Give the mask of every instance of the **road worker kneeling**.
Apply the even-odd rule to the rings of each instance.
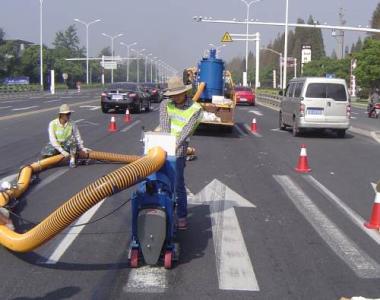
[[[80,157],[85,157],[90,150],[90,149],[84,147],[82,138],[76,124],[70,121],[70,117],[72,112],[73,112],[67,104],[62,104],[59,109],[58,118],[52,120],[49,124],[48,130],[49,136],[49,142],[43,149],[41,153],[43,158],[45,158],[59,154],[62,154],[66,159],[70,159],[70,167],[76,167],[76,157],[78,153]]]

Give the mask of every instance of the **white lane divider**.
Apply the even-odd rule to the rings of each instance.
[[[53,252],[45,263],[46,264],[57,264],[66,251],[79,235],[81,231],[85,228],[86,225],[76,227],[72,227],[66,234],[66,235]],[[84,224],[90,221],[90,220],[106,199],[105,198],[94,206],[84,214],[77,220],[74,225]]]
[[[125,132],[129,130],[138,124],[141,123],[141,120],[136,120],[136,121],[129,125],[123,129],[122,128],[121,132]]]
[[[18,111],[29,110],[34,108],[38,108],[38,106],[28,106],[30,107],[16,108],[11,110],[14,111]]]
[[[254,114],[258,116],[263,116],[263,115],[260,111],[254,110],[250,110],[249,112]]]
[[[85,105],[81,105],[83,106],[80,106],[80,108],[87,108],[89,110],[94,111],[100,109],[100,106]]]
[[[142,267],[131,270],[129,274],[127,283],[124,288],[124,292],[135,293],[164,293],[168,286],[167,274],[167,270],[162,267],[142,266]]]
[[[273,175],[274,179],[280,184],[289,198],[300,212],[312,226],[320,236],[329,246],[356,274],[359,278],[380,278],[380,265],[367,254],[354,242],[339,229],[312,201],[302,190],[299,186],[294,183],[288,176],[282,175]]]
[[[14,106],[2,106],[4,107],[0,107],[0,109],[4,109],[11,108]]]
[[[306,175],[304,178],[313,186],[323,194],[327,197],[327,199],[346,214],[356,226],[360,229],[376,242],[376,243],[380,245],[380,233],[377,231],[367,229],[363,225],[366,221],[358,214],[349,207],[339,198],[324,186],[311,175]]]
[[[55,180],[69,171],[69,168],[67,167],[61,169],[56,172],[45,178],[37,185],[35,187],[33,190],[33,192],[35,192],[41,189],[49,184]]]
[[[61,99],[56,99],[52,100],[44,101],[44,103],[49,103],[61,101]]]

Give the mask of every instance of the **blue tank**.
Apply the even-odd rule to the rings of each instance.
[[[210,53],[208,58],[203,58],[200,62],[198,66],[198,82],[206,82],[206,87],[204,91],[201,96],[201,100],[206,101],[212,99],[212,96],[216,95],[220,96],[223,95],[224,89],[224,84],[223,75],[225,67],[224,65],[224,61],[220,59],[216,58],[216,49],[211,49]]]

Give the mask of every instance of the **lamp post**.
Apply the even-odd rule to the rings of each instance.
[[[147,61],[148,57],[153,55],[152,53],[148,53],[150,54],[146,55],[144,60],[145,62],[145,71],[144,75],[145,83],[147,82]]]
[[[249,2],[249,3],[245,0],[241,0],[242,2],[246,4],[247,8],[246,21],[246,52],[245,71],[245,76],[243,73],[243,85],[245,86],[247,85],[248,67],[248,53],[249,27],[249,14],[250,6],[251,4],[260,2],[262,0],[254,0]]]
[[[137,82],[139,82],[139,64],[140,58],[139,58],[142,52],[144,52],[146,49],[145,48],[143,49],[139,51],[138,51],[134,49],[130,49],[133,51],[137,54]]]
[[[287,77],[287,67],[288,45],[288,10],[289,4],[288,0],[286,0],[285,19],[285,33],[284,52],[284,67],[283,80],[283,84],[282,88],[284,91],[286,87]]]
[[[154,63],[157,58],[158,60],[158,57],[153,57],[152,59],[151,57],[151,62],[150,66],[151,70],[150,69],[151,73],[150,71],[151,74],[151,77],[150,82],[153,83],[153,61]]]
[[[86,26],[86,83],[88,86],[89,82],[89,39],[88,34],[89,30],[89,26],[93,24],[102,21],[99,19],[97,19],[93,21],[87,23],[77,18],[73,20]]]
[[[138,44],[136,43],[138,42],[130,43],[132,44],[127,44],[123,42],[121,42],[120,45],[122,45],[126,47],[127,49],[127,77],[126,81],[129,82],[129,70],[130,62],[129,64],[130,54],[130,47]]]
[[[279,74],[280,78],[280,84],[281,90],[283,86],[282,83],[282,57],[283,57],[281,52],[279,52],[270,48],[262,48],[262,50],[266,50],[276,54],[279,55],[279,66],[280,76]]]
[[[45,0],[40,0],[40,84],[42,91],[43,89],[43,50],[42,33],[42,19],[43,1]]]
[[[102,35],[111,39],[111,49],[112,63],[114,60],[114,39],[115,39],[122,36],[124,35],[121,33],[114,36],[111,36],[107,34],[103,33],[102,34]],[[113,83],[113,67],[111,70],[111,83]]]

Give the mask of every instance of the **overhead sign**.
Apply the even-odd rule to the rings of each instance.
[[[101,66],[105,69],[117,69],[117,62],[113,61],[106,61],[104,62],[100,62]]]
[[[221,40],[222,43],[227,42],[231,42],[233,41],[231,35],[227,32],[226,31]]]

